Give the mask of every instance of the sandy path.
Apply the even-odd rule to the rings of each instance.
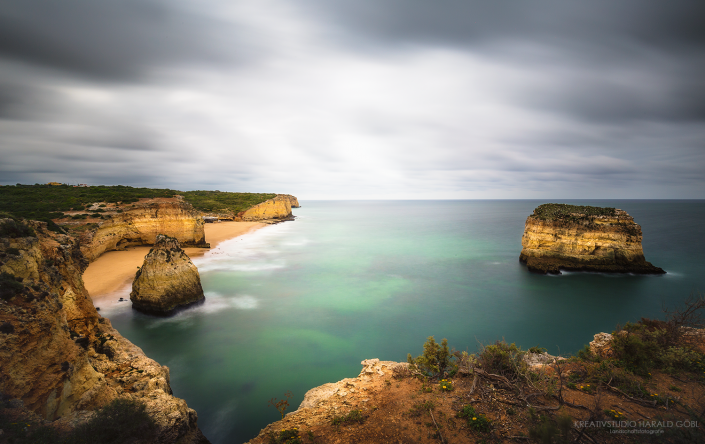
[[[83,275],[84,284],[91,297],[95,301],[120,289],[131,282],[134,278],[137,268],[143,264],[144,257],[152,247],[142,246],[140,247],[132,247],[124,251],[114,251],[106,252],[88,266]],[[204,224],[206,240],[214,248],[220,243],[263,227],[268,224],[254,222],[219,222],[221,223]],[[204,248],[185,248],[186,253],[192,258],[205,254],[209,250]]]

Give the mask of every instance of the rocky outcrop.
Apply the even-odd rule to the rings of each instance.
[[[257,437],[247,443],[251,444],[270,443],[270,433],[274,433],[280,430],[296,428],[301,429],[315,425],[330,424],[333,418],[342,414],[352,408],[364,409],[373,408],[375,395],[383,388],[385,382],[391,377],[408,371],[408,363],[401,363],[376,359],[369,359],[361,362],[363,369],[356,378],[347,378],[335,383],[328,383],[310,390],[305,394],[304,399],[297,410],[286,415],[284,419],[273,423],[261,430]]]
[[[283,195],[278,195],[289,199],[290,204],[291,208],[300,208],[300,205],[297,198],[296,197],[292,195],[285,194]]]
[[[87,413],[103,406],[118,397],[132,398],[145,404],[147,412],[156,420],[160,443],[207,443],[197,424],[197,414],[181,399],[173,397],[169,382],[169,369],[148,358],[141,349],[122,337],[96,310],[83,285],[81,275],[88,263],[74,238],[49,232],[43,222],[29,222],[37,236],[0,239],[0,271],[3,280],[12,279],[11,291],[3,293],[0,304],[0,390],[5,396],[21,400],[25,407],[49,421],[57,420],[65,424],[75,424],[91,417]]]
[[[618,209],[556,204],[540,205],[527,219],[522,239],[523,248],[519,260],[527,264],[529,270],[535,272],[560,274],[560,269],[647,274],[661,274],[666,272],[645,260],[642,245],[642,228],[624,211]]]
[[[238,215],[242,221],[272,221],[276,222],[284,220],[291,220],[292,216],[291,208],[292,208],[290,196],[286,195],[277,195],[277,196],[254,206],[243,212]]]
[[[173,198],[144,199],[127,208],[121,213],[114,214],[109,220],[99,222],[82,233],[80,237],[81,250],[89,261],[93,261],[106,251],[119,250],[132,245],[154,245],[157,234],[164,234],[176,238],[183,246],[191,246],[208,247],[205,241],[204,222],[200,213],[180,197]]]
[[[155,245],[145,257],[143,265],[138,271],[132,285],[132,290],[130,297],[134,308],[141,311],[154,314],[169,314],[175,310],[198,302],[202,302],[205,298],[197,268],[183,250],[175,238],[159,234],[156,238]]]

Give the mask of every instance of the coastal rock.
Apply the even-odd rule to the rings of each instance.
[[[141,245],[151,245],[155,243],[157,234],[165,234],[175,238],[184,246],[208,247],[205,240],[204,222],[199,212],[178,196],[173,198],[144,199],[135,203],[130,207],[106,220],[87,230],[80,237],[82,253],[92,262],[106,251],[123,249],[128,246]]]
[[[205,299],[197,268],[183,250],[175,238],[159,234],[156,238],[155,245],[145,257],[144,263],[137,273],[132,285],[132,290],[130,297],[134,308],[141,311],[157,314],[167,314],[178,308],[202,301]]]
[[[277,195],[277,196],[254,206],[243,212],[238,215],[242,221],[271,221],[276,222],[284,220],[290,220],[292,217],[291,207],[292,209],[291,198],[297,199],[292,196],[286,195]]]
[[[557,204],[545,204],[536,208],[533,214],[527,218],[522,239],[523,248],[519,260],[527,265],[531,272],[560,274],[560,269],[647,274],[662,274],[666,272],[646,261],[643,253],[641,228],[628,213],[619,209]]]
[[[612,355],[612,343],[613,335],[606,333],[602,332],[594,335],[594,340],[589,343],[589,348],[591,353],[595,355],[600,357],[607,358]]]
[[[286,198],[289,200],[291,208],[300,208],[300,205],[297,198],[295,196],[286,194],[281,194],[283,195],[278,195]]]
[[[0,334],[0,391],[6,397],[20,400],[23,407],[58,426],[74,427],[90,418],[92,412],[119,397],[128,397],[146,404],[146,410],[157,422],[159,443],[207,443],[197,425],[197,415],[184,401],[173,396],[169,383],[169,370],[144,355],[142,350],[121,336],[96,310],[83,285],[81,275],[89,262],[82,255],[78,242],[70,236],[52,233],[43,222],[28,222],[36,233],[36,237],[0,238],[0,254],[3,258],[2,271],[15,277],[20,285],[13,285],[13,292],[0,298],[0,325],[9,325]],[[22,247],[21,255],[8,254],[8,249]]]

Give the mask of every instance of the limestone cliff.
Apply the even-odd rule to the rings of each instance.
[[[555,204],[545,204],[536,208],[533,214],[527,218],[522,239],[523,248],[519,259],[528,266],[529,270],[541,273],[553,273],[560,274],[560,269],[611,272],[623,272],[645,274],[660,274],[665,272],[645,260],[642,245],[642,230],[629,214],[619,209]]]
[[[286,194],[284,195],[279,195],[288,199],[289,199],[290,204],[291,208],[300,208],[300,205],[297,198],[295,196]]]
[[[81,274],[88,263],[74,238],[49,232],[42,222],[27,222],[37,234],[33,236],[0,239],[0,271],[4,290],[0,299],[0,376],[0,391],[6,396],[22,400],[27,408],[49,421],[59,420],[62,424],[73,424],[86,418],[86,412],[99,408],[118,397],[132,398],[146,404],[147,411],[158,424],[159,443],[208,443],[198,427],[196,412],[188,407],[185,401],[174,397],[169,384],[169,369],[146,357],[140,349],[121,336],[95,309],[83,285]]]
[[[137,273],[133,283],[130,298],[135,309],[153,314],[167,314],[178,308],[205,300],[198,270],[180,246],[177,239],[160,234],[156,238],[155,245],[145,257],[144,263]]]
[[[171,198],[145,199],[135,203],[121,213],[116,213],[108,220],[99,222],[82,233],[80,237],[81,250],[89,261],[93,261],[106,251],[117,250],[130,245],[151,245],[155,243],[157,234],[164,234],[176,238],[183,246],[208,246],[205,242],[204,223],[200,213],[189,204],[179,197]]]
[[[292,218],[291,208],[292,208],[290,196],[286,195],[278,195],[273,198],[252,207],[238,215],[241,220],[246,221],[275,221],[288,220]]]

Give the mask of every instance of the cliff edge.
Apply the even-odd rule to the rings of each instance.
[[[155,245],[145,257],[143,265],[138,271],[132,285],[131,299],[133,308],[145,312],[155,314],[168,314],[179,308],[205,300],[198,270],[180,246],[178,240],[160,233],[156,238]]]
[[[520,261],[527,264],[529,270],[534,272],[560,274],[560,269],[606,272],[649,274],[664,274],[664,270],[646,261],[643,253],[641,228],[630,215],[621,209],[559,204],[544,204],[536,208],[526,221],[522,241]]]
[[[91,412],[106,405],[116,398],[129,398],[145,404],[147,413],[155,420],[158,430],[158,443],[208,443],[197,425],[197,413],[182,400],[173,396],[169,381],[169,369],[146,356],[141,349],[120,335],[96,310],[84,287],[81,275],[88,263],[74,237],[50,232],[44,222],[1,219],[0,224],[0,276],[1,282],[0,307],[0,391],[4,396],[21,400],[26,408],[46,420],[72,427],[90,417]],[[20,230],[4,229],[15,226]]]
[[[118,212],[114,212],[110,219],[89,225],[84,232],[80,234],[81,250],[88,260],[92,262],[106,251],[119,250],[132,245],[151,245],[155,243],[157,235],[161,233],[176,238],[182,245],[189,246],[208,247],[205,241],[204,222],[200,213],[180,197],[168,198],[143,199]]]
[[[286,220],[292,220],[293,217],[291,209],[293,200],[298,207],[298,201],[294,196],[286,195],[277,195],[277,196],[254,206],[239,214],[238,217],[243,221],[279,222]]]

